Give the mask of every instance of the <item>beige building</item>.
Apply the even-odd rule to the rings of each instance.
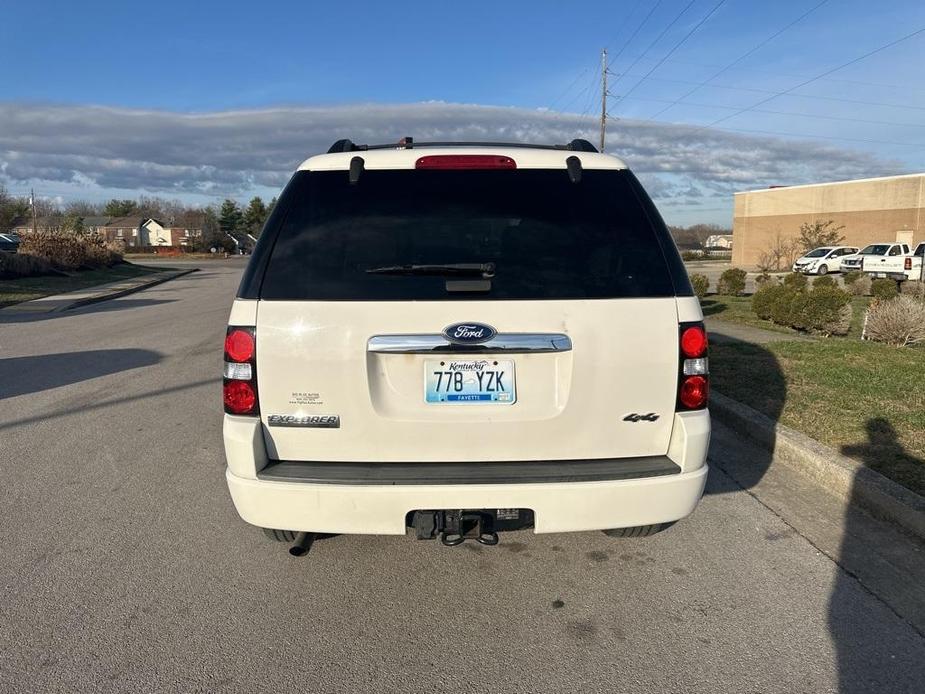
[[[733,244],[732,263],[745,267],[755,267],[766,252],[780,240],[794,239],[798,237],[801,223],[831,220],[845,228],[838,232],[845,237],[844,244],[861,247],[873,242],[904,242],[912,245],[925,240],[925,173],[829,183],[780,187],[737,193],[734,197]]]

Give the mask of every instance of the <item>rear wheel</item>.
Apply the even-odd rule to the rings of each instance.
[[[825,275],[828,273],[828,269],[827,265],[823,264],[821,265],[820,265],[817,271],[818,276],[819,275]]]
[[[668,528],[674,524],[674,522],[658,524],[603,530],[604,534],[610,537],[624,538],[643,537],[651,536]]]
[[[265,535],[270,539],[277,542],[283,542],[290,543],[294,542],[296,535],[296,531],[265,528],[262,529]]]

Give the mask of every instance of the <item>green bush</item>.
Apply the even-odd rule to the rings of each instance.
[[[801,273],[789,273],[783,280],[784,285],[799,290],[806,289],[808,282],[807,277]]]
[[[805,331],[816,332],[827,335],[843,335],[847,333],[851,323],[852,313],[850,303],[850,294],[834,286],[821,286],[810,291],[802,291],[792,286],[783,285],[761,287],[752,297],[752,309],[758,317],[782,325]]]
[[[835,279],[830,275],[824,275],[814,278],[812,285],[813,289],[821,287],[837,287],[837,283]]]
[[[722,273],[719,280],[717,290],[719,294],[724,295],[736,296],[744,292],[747,273],[743,270],[738,268],[729,268]]]
[[[843,280],[845,285],[848,286],[853,284],[864,274],[859,271],[850,271],[843,274]]]
[[[839,326],[844,323],[843,308],[849,306],[851,298],[848,293],[836,287],[830,287],[822,286],[804,294],[805,300],[798,313],[795,313],[793,326],[799,329],[828,334],[834,334],[830,326]],[[842,334],[848,333],[846,325]],[[850,327],[850,312],[847,319]]]
[[[791,326],[794,307],[794,303],[802,293],[796,289],[783,284],[778,291],[771,306],[770,315],[770,320],[775,323],[785,326]]]
[[[850,329],[853,317],[853,310],[851,304],[847,302],[840,310],[835,320],[823,324],[820,330],[823,334],[830,335],[837,335],[842,336],[847,335]]]
[[[893,280],[887,279],[877,279],[872,281],[870,290],[872,296],[878,299],[887,300],[894,298],[898,295],[897,283]]]
[[[704,255],[702,251],[694,251],[688,250],[681,252],[682,260],[687,261],[703,259]]]
[[[863,274],[856,278],[848,287],[849,291],[856,296],[866,296],[870,294],[872,282],[870,276]]]
[[[774,285],[767,283],[763,283],[752,297],[751,306],[754,313],[760,318],[764,320],[771,320],[772,308],[778,299],[781,291],[784,288],[780,285]]]
[[[710,283],[708,277],[702,274],[690,274],[690,282],[697,297],[702,298],[706,296]]]

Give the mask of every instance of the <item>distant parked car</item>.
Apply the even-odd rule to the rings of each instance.
[[[18,235],[10,233],[0,234],[0,251],[16,252],[20,244],[20,238]]]
[[[874,278],[887,278],[899,281],[912,280],[919,280],[922,276],[923,255],[925,257],[925,243],[920,243],[911,254],[902,254],[893,252],[878,258],[870,258],[864,265],[864,271]],[[894,244],[894,248],[899,244]]]
[[[909,255],[910,251],[908,244],[884,242],[871,244],[860,250],[856,255],[847,257],[842,259],[841,268],[843,272],[852,271],[861,271],[870,272],[878,262],[888,257]]]
[[[824,275],[830,272],[836,272],[841,270],[841,262],[844,257],[852,256],[858,252],[857,247],[837,246],[828,246],[814,249],[795,261],[792,268],[793,272]]]

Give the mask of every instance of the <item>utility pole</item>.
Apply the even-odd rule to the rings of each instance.
[[[32,215],[32,228],[33,234],[35,234],[37,225],[36,220],[36,214],[35,201],[34,188],[30,190],[30,200]]]
[[[600,131],[600,152],[604,153],[605,144],[607,101],[607,48],[602,50],[601,64],[602,76],[602,95],[601,108]]]

